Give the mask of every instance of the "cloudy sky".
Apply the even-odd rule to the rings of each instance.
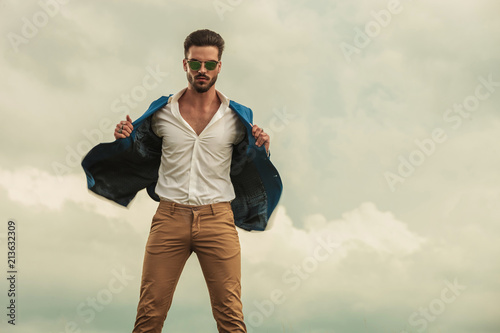
[[[1,0],[0,110],[3,124],[0,133],[0,242],[3,272],[7,276],[7,221],[16,221],[17,243],[16,327],[8,324],[9,284],[5,277],[0,284],[1,331],[30,333],[61,332],[110,333],[131,331],[135,319],[144,249],[156,203],[141,192],[126,210],[88,193],[80,162],[83,155],[98,142],[113,141],[113,126],[128,113],[134,119],[140,116],[152,100],[187,86],[181,66],[184,36],[197,29],[208,28],[219,32],[227,42],[217,88],[229,97],[253,109],[255,122],[272,135],[272,158],[282,177],[285,189],[270,229],[260,234],[240,231],[244,312],[249,332],[345,333],[372,332],[500,333],[500,223],[500,118],[497,111],[500,104],[500,4],[493,0],[466,1],[396,0],[314,1],[172,0],[83,1],[53,0],[25,1]],[[185,268],[163,331],[168,332],[216,332],[205,284],[196,258],[193,254]]]

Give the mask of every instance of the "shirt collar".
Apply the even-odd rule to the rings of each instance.
[[[216,91],[216,92],[221,101],[223,108],[220,108],[225,112],[229,107],[230,101],[228,97],[221,92],[217,90]],[[187,87],[181,90],[172,96],[170,98],[168,102],[169,103],[177,103],[179,99],[184,93],[187,89]]]

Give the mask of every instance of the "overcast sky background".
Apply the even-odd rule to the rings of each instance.
[[[195,29],[208,28],[219,32],[227,42],[217,88],[229,97],[253,109],[255,122],[272,135],[272,160],[281,174],[285,189],[270,229],[263,233],[240,232],[244,312],[249,332],[345,333],[372,332],[500,333],[500,185],[500,118],[497,111],[500,104],[500,2],[492,0],[468,1],[331,1],[200,1],[73,1],[45,7],[48,2],[4,0],[0,2],[1,57],[0,104],[2,123],[0,134],[0,241],[3,272],[7,271],[6,232],[9,218],[17,222],[18,267],[17,327],[7,325],[7,280],[0,282],[1,331],[30,333],[63,332],[107,333],[131,331],[135,318],[145,244],[156,204],[141,192],[126,210],[88,193],[80,159],[96,143],[113,140],[113,126],[128,113],[136,120],[157,97],[177,92],[187,85],[181,65],[184,38]],[[216,332],[205,283],[195,255],[187,263],[163,330],[170,332]]]

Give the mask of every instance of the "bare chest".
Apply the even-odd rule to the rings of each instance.
[[[210,122],[213,117],[217,111],[217,109],[206,112],[201,112],[187,109],[183,110],[181,108],[180,113],[183,118],[190,126],[194,130],[197,135],[200,135]]]

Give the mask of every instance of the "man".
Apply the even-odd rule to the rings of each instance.
[[[252,111],[229,99],[214,88],[222,65],[221,58],[225,43],[221,36],[211,30],[199,30],[189,34],[184,43],[183,68],[187,76],[188,86],[173,96],[163,97],[152,103],[144,115],[134,122],[128,117],[117,125],[115,131],[116,142],[97,145],[84,159],[82,165],[87,175],[89,189],[126,207],[140,189],[147,188],[149,195],[160,203],[152,222],[145,253],[140,295],[134,332],[160,332],[171,304],[174,291],[186,261],[193,251],[197,255],[208,287],[213,313],[219,332],[246,332],[242,310],[240,276],[240,246],[235,225],[247,230],[264,230],[281,194],[282,184],[278,173],[269,159],[270,138],[258,125],[252,125]]]

